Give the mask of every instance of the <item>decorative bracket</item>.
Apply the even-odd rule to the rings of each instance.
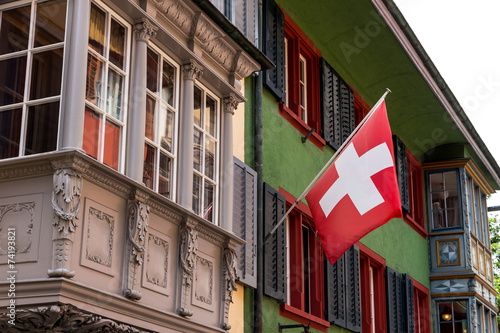
[[[179,312],[180,315],[186,317],[193,315],[193,311],[187,308],[188,306],[189,298],[193,284],[193,275],[195,267],[198,245],[197,241],[198,239],[198,233],[195,229],[196,221],[188,218],[185,225],[182,226],[180,232],[180,261],[182,269],[182,281],[181,302]]]
[[[232,245],[230,247],[224,248],[223,254],[223,276],[224,278],[222,282],[223,298],[224,306],[222,328],[225,330],[230,330],[232,326],[228,324],[229,311],[230,303],[232,303],[232,297],[233,291],[237,291],[236,279],[237,277],[236,260],[237,257]]]

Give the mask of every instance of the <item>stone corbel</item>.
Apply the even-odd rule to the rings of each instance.
[[[237,290],[236,280],[237,278],[237,270],[236,266],[237,260],[237,256],[234,249],[238,245],[235,243],[230,241],[228,245],[224,248],[223,255],[223,278],[222,282],[223,304],[223,315],[221,327],[225,330],[230,330],[232,326],[228,324],[229,315],[229,311],[230,303],[232,303],[232,297],[233,291]]]
[[[180,246],[179,251],[182,270],[181,300],[179,312],[180,316],[188,317],[193,315],[193,311],[188,308],[191,291],[193,284],[193,275],[195,267],[198,245],[198,233],[195,229],[197,223],[195,220],[188,217],[186,223],[181,227],[179,237],[180,235]]]
[[[139,191],[136,191],[134,198],[128,201],[128,220],[127,243],[127,259],[128,257],[125,293],[125,297],[135,300],[140,300],[142,295],[137,289],[137,281],[141,271],[140,268],[144,261],[144,256],[146,239],[146,235],[148,230],[150,207],[146,203],[148,196]]]
[[[247,54],[240,50],[235,54],[233,62],[233,66],[230,72],[230,83],[234,86],[236,81],[239,81],[244,78],[255,72],[260,71],[261,67],[256,61],[250,58]]]
[[[55,171],[53,177],[53,182],[52,205],[55,214],[53,225],[53,253],[52,268],[48,272],[49,277],[61,277],[72,278],[76,273],[70,270],[70,261],[73,244],[75,228],[77,227],[77,216],[80,208],[82,185],[82,178],[80,173],[71,168],[60,168]]]
[[[194,15],[187,7],[182,1],[176,0],[153,0],[156,6],[160,13],[171,22],[186,35],[188,36],[192,30],[192,26],[194,18]]]

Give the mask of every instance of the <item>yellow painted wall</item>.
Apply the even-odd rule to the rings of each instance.
[[[229,313],[229,317],[228,321],[231,326],[231,333],[244,333],[244,288],[242,284],[237,284],[238,291],[233,291],[232,299],[233,303],[230,304]]]

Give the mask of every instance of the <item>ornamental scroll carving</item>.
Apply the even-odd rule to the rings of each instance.
[[[222,327],[225,330],[230,330],[231,328],[228,322],[229,312],[230,303],[232,303],[232,297],[233,291],[237,290],[236,280],[237,276],[236,263],[237,256],[234,250],[229,248],[225,248],[223,254],[223,274],[224,278],[223,283],[224,301],[224,307]]]
[[[73,244],[74,233],[77,226],[76,220],[78,219],[77,215],[80,209],[82,185],[82,178],[79,172],[69,168],[60,168],[55,171],[53,177],[53,183],[52,204],[55,214],[53,225],[54,226],[53,235],[53,252],[52,269],[47,272],[50,277],[63,277],[70,278],[74,276],[75,272],[70,270],[70,260]]]
[[[105,318],[94,314],[83,312],[77,308],[67,304],[62,305],[55,305],[48,307],[40,307],[26,310],[22,309],[16,310],[15,326],[8,323],[9,318],[6,313],[0,315],[0,331],[5,333],[18,332],[44,333],[47,332],[62,332],[85,333],[91,332],[98,333],[147,333],[147,331],[140,330],[134,327]]]
[[[30,219],[27,226],[26,231],[26,237],[27,243],[21,249],[16,242],[15,253],[20,254],[29,252],[32,244],[32,232],[34,224],[34,220],[35,202],[26,202],[24,203],[20,203],[5,205],[0,206],[0,234],[3,228],[1,223],[5,215],[10,212],[15,213],[21,212],[25,210],[29,213]],[[0,255],[5,255],[8,253],[7,249],[2,249],[0,246]]]
[[[188,219],[188,224],[183,226],[180,231],[180,261],[182,269],[181,303],[179,313],[182,316],[193,316],[193,311],[187,308],[189,300],[189,296],[193,285],[193,273],[195,268],[198,246],[197,242],[198,238],[198,233]]]
[[[129,258],[128,265],[127,288],[126,286],[125,296],[132,299],[137,300],[141,299],[142,295],[139,291],[136,290],[137,278],[140,274],[140,268],[144,261],[144,256],[146,236],[148,229],[150,207],[144,203],[137,200],[130,200],[128,208],[128,254]]]

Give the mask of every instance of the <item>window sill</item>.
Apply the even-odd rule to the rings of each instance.
[[[329,322],[325,320],[305,312],[301,310],[286,304],[280,304],[280,315],[284,317],[305,325],[309,325],[311,322],[311,327],[315,329],[326,333],[330,326]]]
[[[291,110],[283,103],[279,103],[279,111],[280,115],[293,125],[302,135],[306,136],[312,128],[303,121]],[[308,140],[312,142],[315,145],[321,150],[323,150],[323,148],[326,144],[325,140],[320,136],[320,133],[317,133],[315,129],[312,134],[309,136]]]
[[[424,238],[425,238],[429,235],[428,234],[424,227],[423,227],[416,222],[409,214],[405,213],[404,215],[404,219],[406,223],[410,226],[418,233]]]

